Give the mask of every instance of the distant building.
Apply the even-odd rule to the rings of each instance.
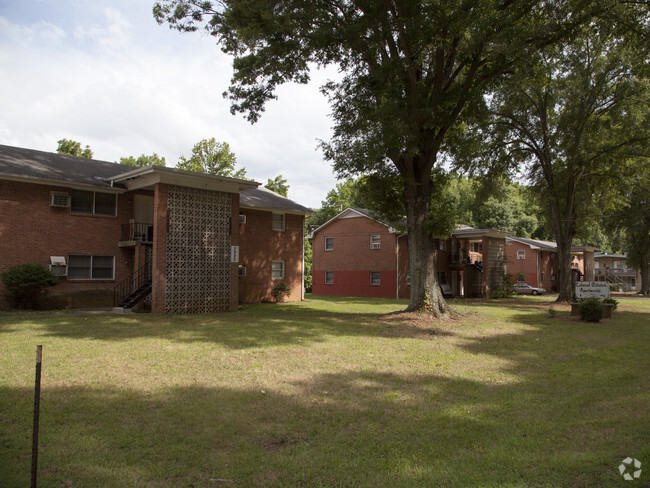
[[[640,270],[628,266],[628,257],[624,253],[623,255],[602,253],[595,253],[594,259],[595,261],[595,277],[597,281],[607,281],[611,283],[617,291],[636,291],[641,281]]]
[[[348,208],[312,232],[312,291],[314,295],[327,295],[369,297],[406,298],[410,297],[410,268],[407,235],[383,222],[366,209]],[[445,294],[470,297],[489,296],[490,290],[503,288],[503,262],[506,233],[498,230],[461,227],[448,238],[435,239],[438,279]]]
[[[506,272],[512,276],[513,280],[525,282],[535,287],[542,287],[549,291],[557,291],[559,284],[558,272],[559,264],[556,242],[508,236],[506,240]],[[573,246],[572,251],[572,261],[573,279],[581,281],[594,281],[594,255],[596,248],[592,246]]]

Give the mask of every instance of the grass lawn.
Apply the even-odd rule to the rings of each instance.
[[[613,318],[597,324],[581,323],[547,297],[521,297],[507,300],[458,302],[463,318],[445,322],[427,322],[411,315],[388,313],[405,308],[405,301],[312,297],[304,303],[244,306],[240,313],[185,316],[128,315],[124,316],[0,316],[0,487],[29,487],[35,350],[38,343],[43,345],[39,487],[617,487],[643,487],[650,484],[650,300],[621,300]],[[643,462],[641,478],[626,482],[616,469],[627,455]]]

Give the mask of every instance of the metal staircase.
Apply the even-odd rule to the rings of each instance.
[[[114,307],[115,311],[127,312],[131,311],[133,307],[150,295],[152,290],[152,270],[151,261],[149,260],[140,268],[129,277],[114,287]]]

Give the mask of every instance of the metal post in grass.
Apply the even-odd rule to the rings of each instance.
[[[35,385],[34,402],[33,434],[32,447],[32,463],[31,484],[31,488],[36,488],[37,484],[38,445],[39,425],[40,397],[41,372],[42,358],[42,345],[38,345],[36,355]]]

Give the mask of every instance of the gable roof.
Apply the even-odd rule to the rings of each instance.
[[[535,249],[551,251],[557,251],[557,245],[555,242],[516,237],[509,236],[505,239],[521,243],[527,245],[532,249]]]
[[[349,207],[344,210],[329,220],[312,231],[310,237],[314,235],[316,232],[320,231],[331,223],[338,219],[352,218],[359,217],[363,217],[367,218],[387,227],[389,232],[396,234],[400,232],[396,229],[395,229],[389,225],[379,220],[373,216],[373,212],[367,209]]]
[[[314,213],[312,210],[274,192],[264,187],[259,188],[247,189],[240,191],[240,208],[246,208],[271,211],[278,210],[289,213],[301,214],[304,215]]]
[[[111,162],[83,158],[10,146],[0,145],[0,174],[4,179],[8,179],[53,185],[64,185],[110,189],[111,185],[106,179],[118,174],[133,170],[133,167]]]

